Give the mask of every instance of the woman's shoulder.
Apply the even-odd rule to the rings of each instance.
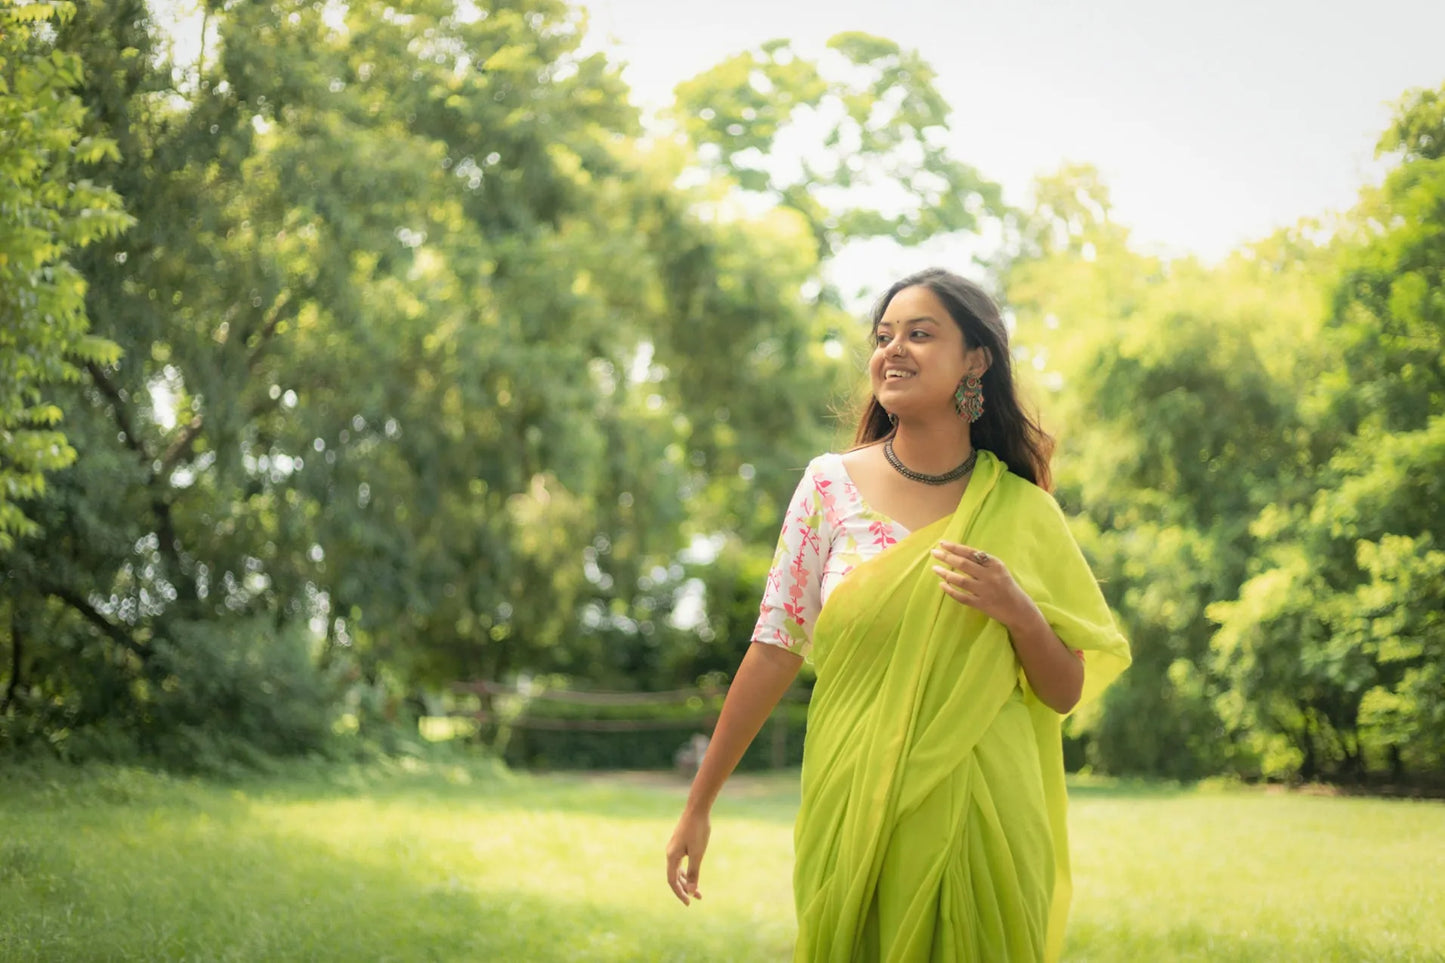
[[[825,452],[816,456],[809,461],[804,472],[804,477],[828,480],[847,480],[848,476],[844,462],[844,454],[833,452]]]
[[[1008,503],[1029,518],[1051,523],[1056,520],[1062,520],[1064,516],[1058,501],[1052,493],[1010,470],[1006,466],[997,483],[1001,493],[1005,495]]]
[[[799,486],[807,490],[815,505],[823,514],[830,525],[836,525],[865,509],[844,453],[826,452],[815,457],[809,462]]]
[[[814,457],[807,462],[797,483],[794,497],[811,499],[825,495],[831,490],[836,490],[846,485],[850,481],[840,455],[830,452],[825,452]]]
[[[998,483],[1003,490],[1009,493],[1013,497],[1039,503],[1045,502],[1054,503],[1055,499],[1051,493],[1018,474],[1000,462],[1003,469]]]

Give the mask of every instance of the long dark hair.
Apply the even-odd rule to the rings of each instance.
[[[1051,487],[1050,459],[1055,442],[1020,404],[1013,378],[1007,333],[997,305],[981,287],[955,274],[939,268],[930,268],[899,280],[879,299],[872,312],[871,328],[875,332],[893,298],[904,289],[921,285],[937,296],[962,332],[967,348],[986,347],[991,362],[983,377],[984,410],[981,418],[972,425],[972,445],[992,452],[1013,472],[1048,491]],[[894,430],[887,412],[870,391],[853,442],[859,447],[883,439]]]

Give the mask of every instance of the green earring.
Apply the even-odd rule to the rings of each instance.
[[[978,421],[983,412],[983,393],[981,380],[977,375],[969,374],[962,379],[956,389],[954,397],[955,407],[959,415],[968,419],[970,423]]]

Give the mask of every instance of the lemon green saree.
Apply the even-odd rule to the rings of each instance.
[[[984,550],[1003,560],[1066,645],[1085,654],[1085,701],[1094,697],[1129,663],[1129,651],[1053,497],[1013,474],[985,450],[955,514],[918,531],[846,575],[825,603],[814,628],[812,657],[817,670],[803,764],[802,803],[796,829],[797,961],[1037,961],[1059,957],[1070,892],[1059,716],[1030,693],[1004,627],[942,593],[929,552],[941,538]]]

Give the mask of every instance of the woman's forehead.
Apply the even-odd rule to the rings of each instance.
[[[934,292],[923,286],[912,286],[899,291],[891,300],[878,325],[900,325],[915,321],[932,321],[939,324],[952,321],[951,317],[943,303]]]

